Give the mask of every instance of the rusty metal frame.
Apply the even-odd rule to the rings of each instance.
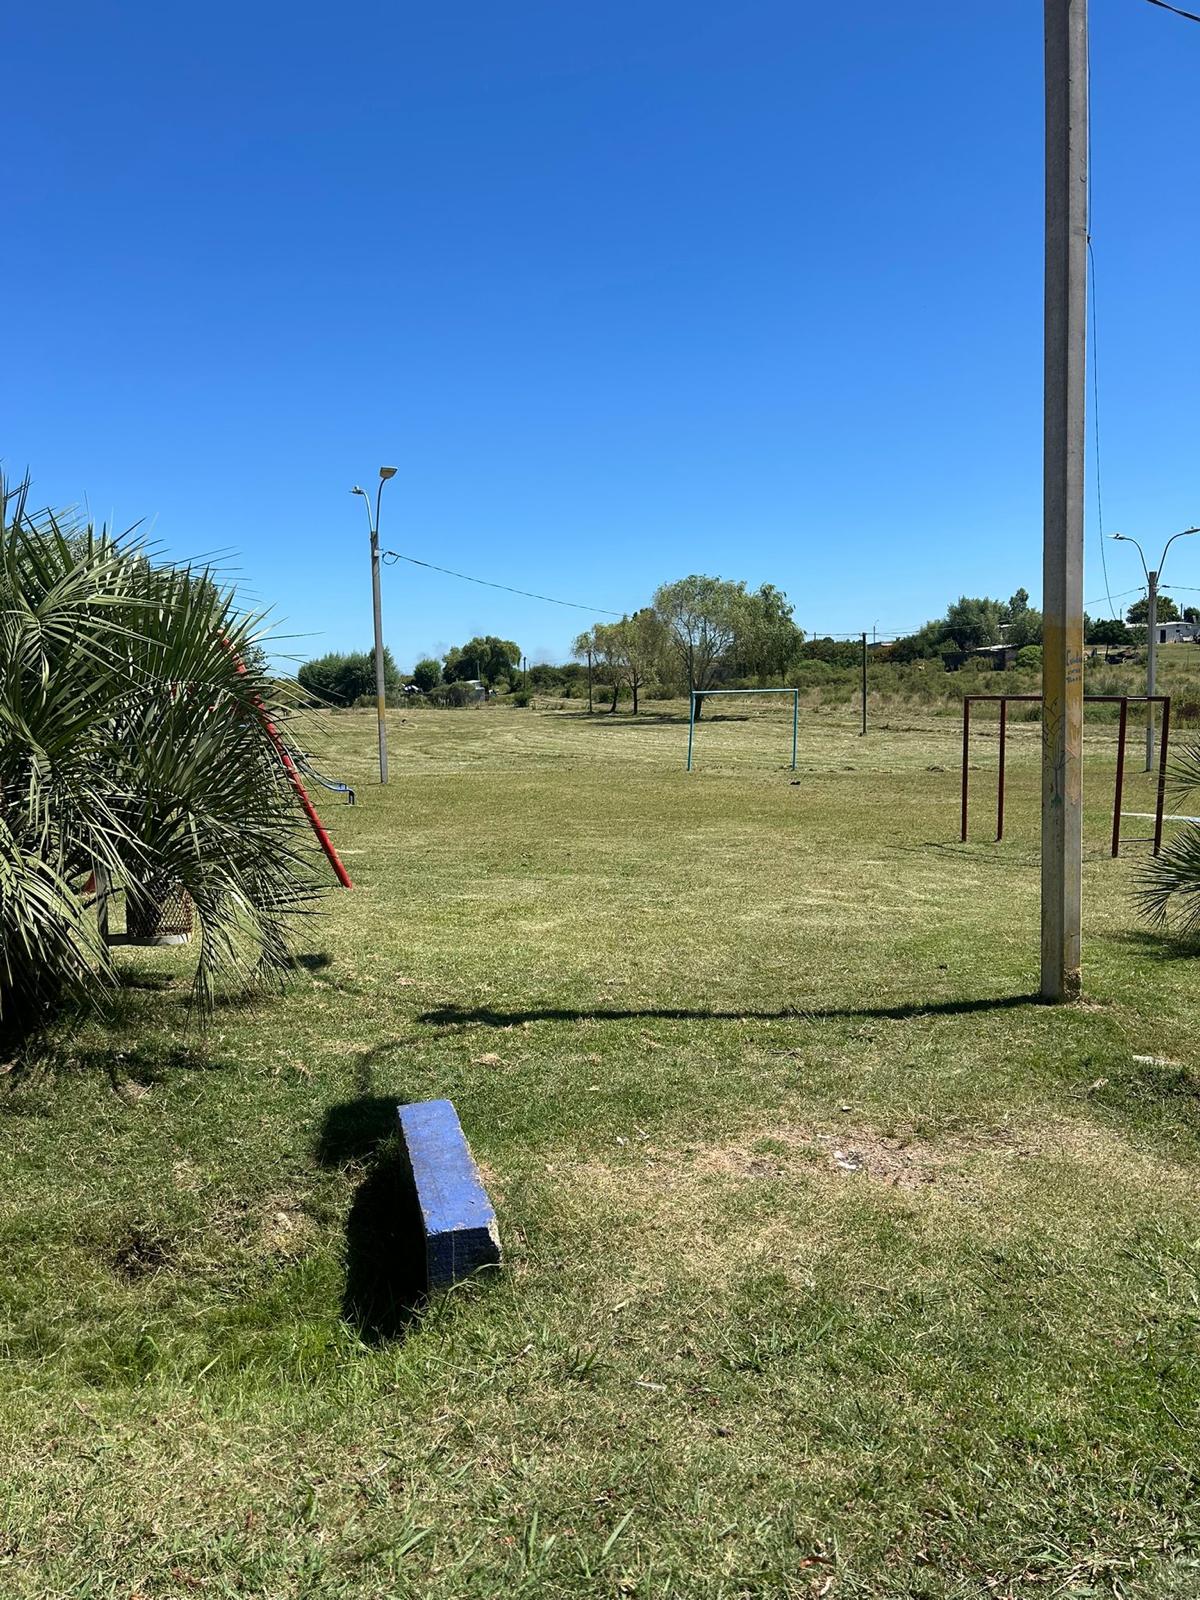
[[[1084,695],[1085,703],[1111,703],[1120,705],[1117,761],[1111,841],[1111,856],[1119,856],[1128,709],[1130,703],[1161,706],[1161,730],[1154,832],[1152,842],[1154,856],[1160,854],[1163,828],[1167,756],[1169,746],[1171,697],[1167,695]],[[1004,832],[1007,730],[1007,709],[1010,702],[1042,703],[1043,696],[1035,694],[971,694],[963,698],[962,774],[961,779],[961,842],[967,842],[969,809],[969,748],[972,704],[979,702],[998,703],[1000,707],[996,842],[1002,841]]]

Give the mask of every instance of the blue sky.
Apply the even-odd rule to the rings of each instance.
[[[300,655],[367,645],[371,633],[366,517],[348,489],[387,461],[400,469],[384,494],[383,543],[449,567],[619,612],[645,602],[658,582],[698,569],[783,586],[807,631],[910,628],[966,593],[1040,590],[1042,43],[1038,2],[834,5],[791,0],[528,0],[450,5],[287,3],[104,6],[49,2],[12,10],[6,25],[4,347],[0,453],[10,474],[31,469],[40,502],[81,502],[121,526],[144,517],[173,554],[233,549],[248,592],[274,609]],[[1200,515],[1196,409],[1200,28],[1138,0],[1092,0],[1095,215],[1104,524],[1156,543]],[[516,638],[532,660],[561,655],[589,617],[398,565],[385,573],[386,636],[402,666],[481,630]],[[1200,538],[1175,545],[1167,575],[1200,588]],[[1103,595],[1090,458],[1087,599]],[[1132,549],[1108,546],[1110,588],[1125,591],[1141,576]]]

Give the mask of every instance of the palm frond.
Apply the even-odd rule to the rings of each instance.
[[[262,717],[287,715],[297,699],[268,674],[258,643],[265,619],[242,613],[235,595],[211,570],[165,565],[135,536],[119,540],[65,515],[27,511],[27,484],[10,491],[0,484],[0,817],[0,1012],[42,1006],[59,992],[99,994],[112,979],[111,961],[83,904],[82,885],[99,868],[136,903],[161,893],[164,882],[185,887],[195,903],[200,930],[194,994],[209,1006],[221,981],[258,982],[287,966],[285,920],[312,904],[318,884],[307,834]]]

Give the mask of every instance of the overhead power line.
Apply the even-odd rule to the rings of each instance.
[[[1115,595],[1107,593],[1104,599],[1111,605],[1112,600],[1134,594],[1145,593],[1145,586],[1141,585],[1130,590],[1117,592]],[[1099,606],[1102,602],[1099,597],[1091,601],[1084,601],[1085,608],[1094,605]]]
[[[479,578],[449,569],[395,551],[386,551],[381,553],[383,561],[390,566],[401,561],[465,581],[544,602],[603,615],[622,617],[627,614],[547,596],[500,583]]]
[[[1200,16],[1167,3],[1167,0],[1148,0],[1149,3],[1187,20],[1200,23]]]

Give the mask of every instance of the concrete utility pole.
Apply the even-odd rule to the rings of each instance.
[[[1044,0],[1046,117],[1044,417],[1044,636],[1042,760],[1041,995],[1056,1002],[1075,1000],[1081,992],[1083,634],[1082,623],[1088,194],[1088,87],[1087,0]]]
[[[588,686],[588,714],[593,715],[593,657],[592,652],[589,648],[587,652]]]
[[[381,603],[379,521],[382,489],[384,482],[396,474],[396,467],[380,467],[374,519],[372,523],[369,496],[360,486],[355,486],[352,493],[363,497],[366,504],[370,533],[373,603],[374,637],[374,656],[377,702],[379,771],[381,784],[388,784],[386,709],[386,682]]]

